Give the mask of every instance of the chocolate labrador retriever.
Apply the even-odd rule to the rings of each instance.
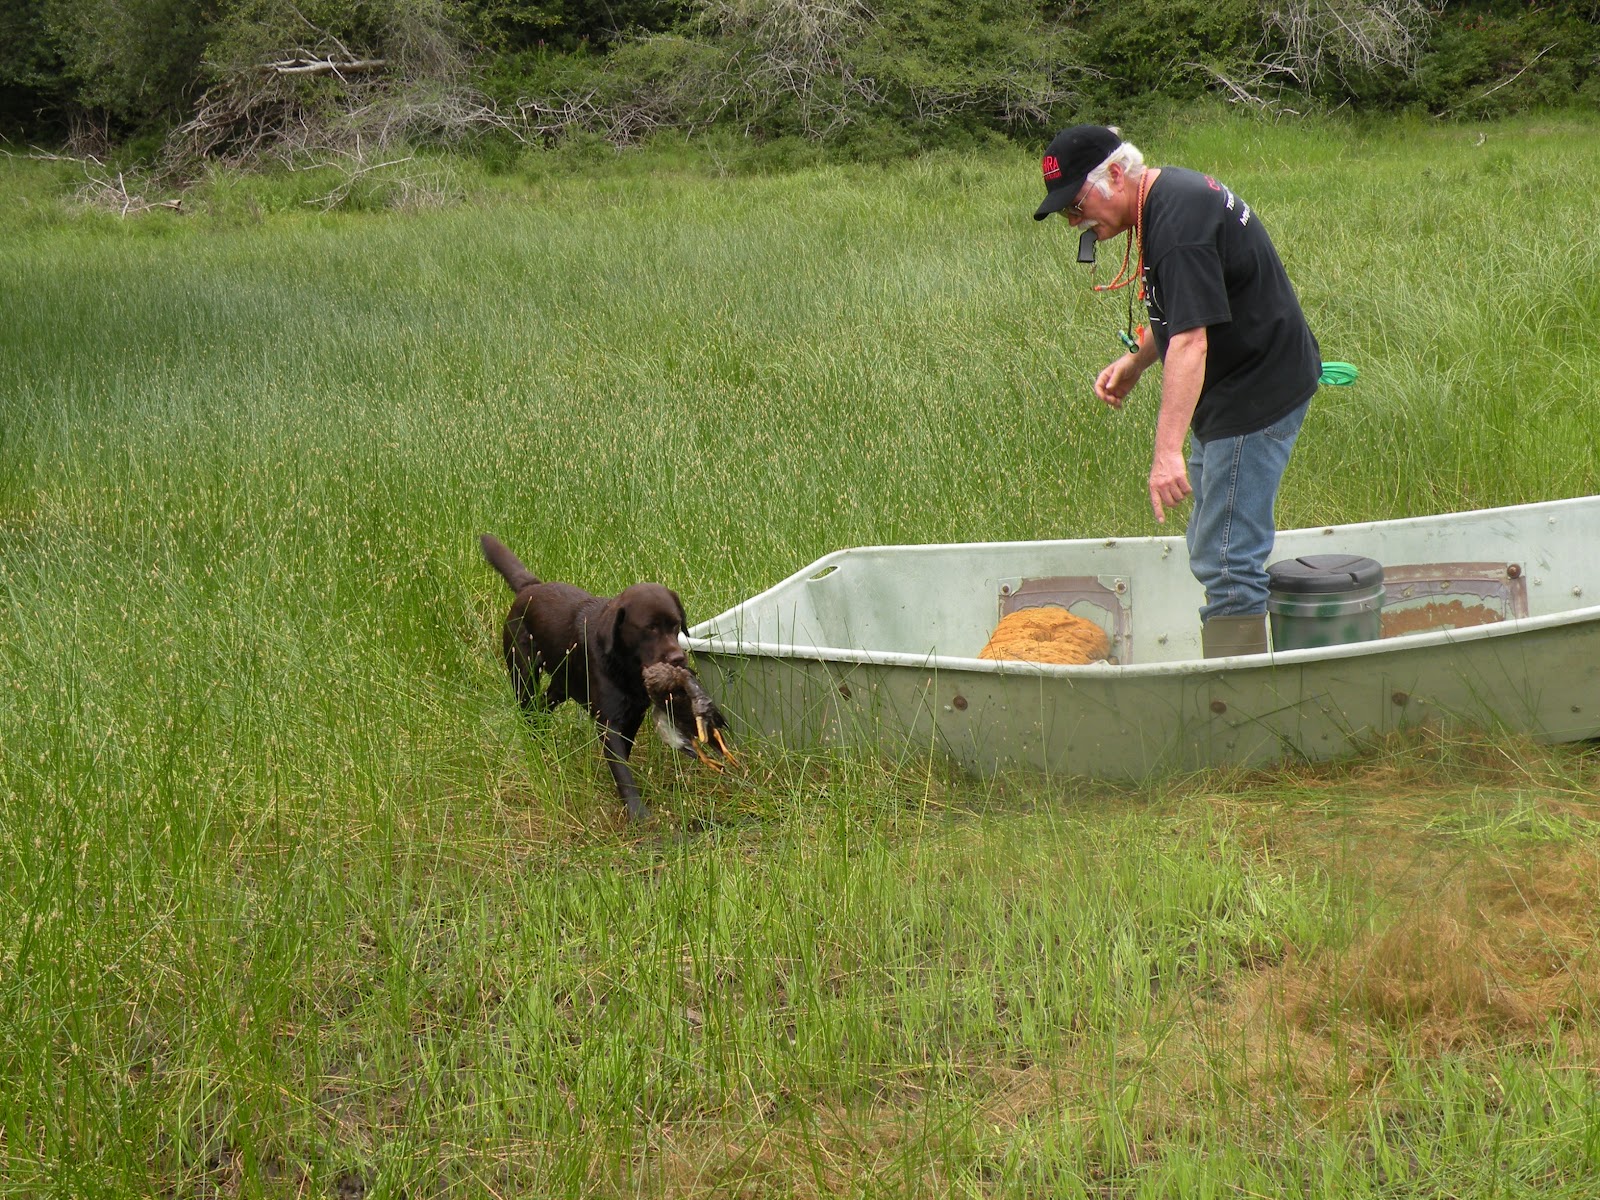
[[[507,547],[487,533],[480,538],[483,554],[515,594],[503,628],[503,652],[516,698],[525,710],[551,708],[569,699],[586,706],[601,730],[604,756],[630,817],[641,820],[650,817],[628,763],[636,735],[651,702],[644,683],[643,669],[656,664],[684,667],[688,657],[677,640],[687,621],[676,593],[657,583],[636,583],[613,597],[597,597],[571,584],[540,581]]]

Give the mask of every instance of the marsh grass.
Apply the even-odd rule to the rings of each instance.
[[[1063,229],[1033,223],[1034,164],[997,154],[740,178],[647,158],[570,170],[534,158],[446,212],[303,213],[293,184],[218,179],[198,215],[121,221],[72,209],[63,167],[0,162],[0,880],[0,1190],[13,1195],[1286,1195],[1591,1194],[1600,1148],[1596,1092],[1597,762],[1588,752],[1435,734],[1376,747],[1350,763],[1157,780],[1137,789],[1017,777],[969,781],[938,764],[742,747],[746,769],[712,778],[644,739],[639,770],[661,820],[627,828],[582,714],[519,719],[497,660],[504,587],[477,556],[475,535],[493,529],[541,574],[607,592],[639,578],[667,579],[703,619],[840,545],[1151,533],[1143,487],[1155,404],[1103,411],[1087,385],[1114,348],[1119,304],[1090,297]],[[1319,395],[1279,507],[1283,525],[1318,524],[1594,492],[1596,403],[1600,154],[1592,120],[1485,127],[1275,128],[1224,121],[1161,134],[1159,158],[1211,168],[1257,206],[1286,254],[1328,357],[1358,362],[1359,385]]]

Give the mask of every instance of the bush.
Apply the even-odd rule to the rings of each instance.
[[[503,136],[552,140],[584,133],[621,145],[670,132],[699,136],[714,126],[761,142],[810,141],[851,157],[881,157],[964,136],[1037,137],[1072,119],[1127,120],[1209,96],[1278,114],[1342,107],[1480,118],[1600,99],[1600,0],[1534,5],[1513,0],[1002,0],[561,0],[9,0],[0,16],[1,123],[25,137],[42,125],[98,131],[97,154],[132,135],[179,127],[190,155],[260,157],[295,141],[344,153],[355,143],[437,144],[472,136],[491,154],[509,155]],[[267,71],[263,64],[306,54],[327,60],[320,75]]]
[[[894,118],[917,131],[954,127],[1035,131],[1050,124],[1055,113],[1082,103],[1085,94],[1081,84],[1089,75],[1084,37],[1065,20],[1044,18],[1035,0],[989,0],[975,5],[953,0],[881,0],[863,38],[844,54],[859,76],[871,79]]]
[[[47,44],[33,51],[57,57],[74,107],[100,111],[123,129],[141,129],[180,117],[196,80],[202,76],[204,53],[211,30],[209,6],[201,0],[42,0],[39,10],[41,20],[32,32],[45,38]]]
[[[521,82],[543,97],[533,109],[547,132],[600,131],[622,142],[665,129],[702,130],[715,122],[768,142],[793,138],[829,142],[853,156],[879,157],[893,144],[902,152],[950,129],[1035,131],[1048,125],[1057,111],[1082,101],[1078,85],[1087,73],[1077,48],[1081,39],[1065,21],[1044,21],[1034,0],[990,0],[976,7],[951,0],[879,0],[870,8],[859,0],[698,0],[694,21],[676,32],[629,40],[615,47],[598,70],[588,65],[563,77],[544,55],[534,59]],[[490,86],[497,95],[509,95],[511,79],[500,75]]]
[[[1260,45],[1262,28],[1257,0],[1126,0],[1122,3],[1101,5],[1086,24],[1086,58],[1105,79],[1104,92],[1117,99],[1153,92],[1181,99],[1197,95],[1215,86],[1208,67],[1230,77],[1242,74],[1241,69]]]
[[[670,29],[687,15],[687,5],[680,0],[609,0],[601,5],[580,0],[461,0],[460,13],[463,25],[473,40],[493,57],[516,56],[542,50],[573,52],[593,47],[605,47],[630,37]]]
[[[1413,100],[1432,113],[1481,118],[1566,106],[1585,94],[1593,95],[1600,85],[1600,5],[1588,4],[1504,11],[1497,5],[1456,6],[1442,21],[1417,71]]]

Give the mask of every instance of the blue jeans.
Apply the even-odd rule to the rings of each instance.
[[[1203,621],[1217,616],[1265,614],[1268,596],[1266,561],[1275,540],[1273,509],[1279,486],[1310,401],[1258,433],[1193,443],[1187,465],[1193,505],[1185,532],[1192,574],[1205,588],[1207,604],[1199,611]]]

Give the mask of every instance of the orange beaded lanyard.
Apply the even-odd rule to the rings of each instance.
[[[1140,177],[1136,211],[1121,265],[1114,280],[1104,285],[1092,284],[1093,292],[1108,292],[1127,288],[1137,279],[1141,283],[1137,296],[1141,302],[1145,299],[1143,284],[1143,214],[1151,182],[1150,172],[1146,170]],[[1135,328],[1133,322],[1134,293],[1129,290],[1126,327],[1118,332],[1119,339],[1130,353],[1138,353],[1143,326]],[[1136,244],[1138,253],[1136,269],[1131,275],[1127,272]]]

